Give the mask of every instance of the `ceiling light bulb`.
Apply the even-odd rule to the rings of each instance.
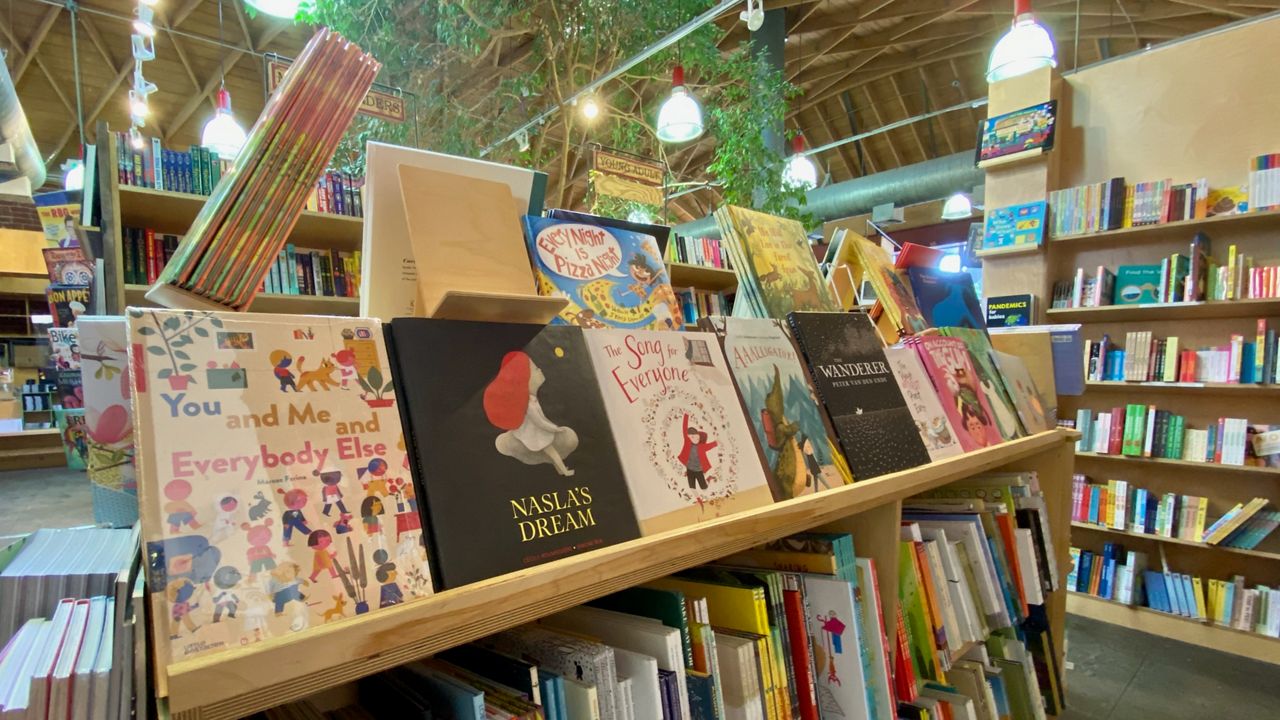
[[[72,159],[67,161],[66,166],[67,169],[64,178],[64,189],[68,191],[83,190],[84,170],[83,162],[79,159]]]
[[[131,146],[135,149],[140,150],[144,148],[144,139],[140,132],[139,127],[135,125],[136,126],[131,127],[129,133],[129,138]]]
[[[684,86],[683,67],[678,64],[673,70],[673,88],[670,96],[661,107],[658,116],[656,134],[659,140],[666,143],[678,143],[690,141],[700,136],[704,130],[701,107],[696,99]]]
[[[583,117],[589,121],[595,120],[600,115],[600,107],[594,97],[588,97],[580,103],[580,109]]]
[[[292,20],[296,16],[301,4],[300,0],[245,0],[245,4],[258,11],[272,16]]]
[[[231,99],[228,91],[223,88],[218,91],[217,102],[217,109],[214,116],[205,126],[202,133],[202,145],[218,153],[220,159],[233,160],[245,144],[246,134],[244,130],[236,121],[231,112]]]
[[[763,0],[757,3],[753,3],[752,0],[747,0],[746,9],[740,12],[739,17],[746,24],[749,31],[753,32],[757,31],[762,27],[764,20]]]
[[[1010,30],[997,42],[991,54],[986,75],[987,82],[991,83],[1021,75],[1045,67],[1056,67],[1056,58],[1053,39],[1046,28],[1038,23],[1030,8],[1030,0],[1015,0],[1015,17]]]
[[[138,34],[148,38],[154,37],[156,33],[153,23],[154,11],[152,7],[145,5],[139,5],[135,11],[135,18],[133,22],[133,30]]]
[[[941,215],[942,220],[956,220],[968,218],[972,215],[973,210],[971,200],[965,193],[957,192],[949,197],[944,204]]]
[[[815,164],[804,152],[804,141],[802,135],[798,135],[792,140],[793,146],[793,153],[784,167],[782,178],[784,186],[805,190],[809,190],[818,186],[818,170]]]

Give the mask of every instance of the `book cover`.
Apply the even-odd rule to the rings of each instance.
[[[800,222],[729,205],[725,210],[732,224],[734,237],[745,262],[734,266],[740,277],[756,291],[767,316],[780,319],[795,310],[839,310],[837,304],[819,270],[803,226]]]
[[[959,438],[951,424],[915,350],[901,345],[884,348],[885,355],[913,418],[918,431],[931,459],[935,461],[963,453]]]
[[[1161,285],[1162,267],[1158,264],[1150,265],[1122,265],[1117,267],[1113,303],[1119,305],[1155,303],[1161,302],[1159,291]]]
[[[1016,355],[993,350],[992,358],[1002,376],[1003,381],[1021,421],[1023,427],[1030,434],[1049,430],[1052,426],[1042,395],[1035,383],[1023,359]]]
[[[59,328],[69,327],[73,325],[78,317],[89,312],[93,308],[92,291],[89,286],[82,286],[55,284],[49,286],[45,291],[50,313],[53,318],[53,326]]]
[[[802,312],[789,315],[788,320],[797,343],[808,365],[818,399],[823,403],[854,478],[860,480],[929,463],[930,458],[884,353],[884,347],[869,317],[861,313],[820,313]]]
[[[1003,327],[1026,326],[1033,324],[1035,312],[1035,296],[1031,294],[1020,294],[987,298],[987,307],[986,322],[988,327]]]
[[[965,272],[944,272],[931,267],[911,267],[907,270],[910,281],[910,286],[917,305],[926,322],[932,327],[961,327],[986,330],[983,312],[975,291],[972,276]]]
[[[1021,249],[1040,246],[1044,238],[1047,205],[1044,200],[1030,203],[987,209],[982,244],[982,251]]]
[[[85,414],[83,408],[54,408],[55,425],[59,433],[63,446],[68,468],[72,470],[83,470],[87,468],[88,448],[88,436],[85,429]]]
[[[623,462],[626,481],[642,534],[647,535],[771,503],[773,499],[755,443],[734,388],[732,376],[714,334],[647,331],[598,330],[585,333],[586,343]]]
[[[76,327],[53,327],[48,330],[50,350],[49,362],[54,370],[80,370],[82,362],[78,331]]]
[[[982,331],[964,328],[941,328],[943,336],[955,337],[963,341],[970,353],[980,386],[992,411],[997,428],[1004,439],[1014,439],[1024,434],[1013,403],[992,357],[993,349],[988,335]]]
[[[884,249],[867,239],[857,236],[846,236],[845,243],[851,247],[853,253],[875,290],[877,301],[900,336],[913,335],[927,329],[929,325],[916,304],[911,291],[895,269]]]
[[[79,247],[48,247],[41,250],[48,274],[51,283],[78,286],[88,286],[92,284],[93,276],[93,263],[86,258],[83,250]]]
[[[775,319],[755,319],[715,316],[705,320],[720,339],[740,397],[763,453],[776,499],[786,499],[844,485],[834,456],[839,452],[829,437],[823,416],[783,321]]]
[[[153,629],[161,664],[244,646],[432,594],[432,586],[414,486],[411,482],[381,328],[377,320],[129,308],[127,316],[138,475]]]
[[[868,639],[859,637],[859,618],[851,583],[835,578],[807,575],[802,580],[808,608],[805,613],[814,665],[817,702],[821,717],[872,717],[868,702],[875,697],[869,694],[860,653],[864,643],[870,645]]]
[[[555,321],[590,328],[612,327],[634,329],[677,330],[684,324],[679,300],[673,290],[655,237],[627,230],[542,217],[525,216],[522,223],[540,295],[567,297],[569,301]]]
[[[390,349],[414,477],[424,494],[439,587],[450,588],[637,537],[636,521],[623,479],[623,469],[598,388],[595,383],[581,328],[397,317],[390,324]]]
[[[936,336],[924,336],[912,342],[953,427],[957,432],[961,446],[968,451],[996,444],[1002,441],[986,396],[982,391],[980,381],[967,348],[963,342],[956,338]]]
[[[83,341],[82,366],[86,428],[88,439],[87,475],[91,483],[104,489],[129,495],[130,508],[125,514],[126,520],[136,521],[136,469],[134,463],[134,431],[129,387],[126,321],[124,317],[102,316],[87,316],[78,321],[78,330]],[[107,522],[95,501],[95,520]],[[112,524],[119,526],[123,524],[111,519]]]

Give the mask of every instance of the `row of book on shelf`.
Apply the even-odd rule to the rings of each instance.
[[[1280,382],[1280,355],[1277,351],[1277,332],[1267,318],[1258,318],[1255,336],[1248,342],[1243,334],[1232,333],[1227,344],[1197,348],[1182,348],[1178,335],[1159,339],[1150,331],[1134,331],[1126,333],[1124,346],[1115,345],[1105,333],[1100,341],[1086,340],[1084,344],[1086,375],[1089,380],[1158,383],[1210,383],[1271,385]]]
[[[731,305],[724,293],[716,292],[694,288],[675,289],[676,295],[680,304],[685,325],[694,325],[702,318],[707,317],[728,315],[731,311]]]
[[[693,237],[673,235],[665,251],[667,259],[671,261],[723,269],[732,269],[733,265],[724,249],[720,238],[710,237]]]
[[[1184,416],[1150,405],[1130,403],[1124,406],[1099,411],[1083,408],[1078,410],[1074,426],[1081,434],[1076,446],[1077,451],[1132,457],[1179,460],[1240,466],[1280,467],[1280,426],[1264,424],[1251,424],[1247,419],[1222,417],[1203,429],[1187,427]]]
[[[1077,474],[1073,477],[1072,522],[1087,523],[1118,531],[1150,535],[1248,550],[1254,549],[1280,525],[1280,511],[1267,509],[1268,499],[1254,498],[1247,503],[1238,503],[1210,523],[1210,501],[1207,497],[1170,493],[1158,494],[1145,488],[1132,487],[1128,481],[1111,479],[1103,483],[1089,483],[1087,475]]]
[[[1244,575],[1236,575],[1228,579],[1207,578],[1171,570],[1162,552],[1160,569],[1150,569],[1146,553],[1126,549],[1120,543],[1105,543],[1101,552],[1071,547],[1072,572],[1067,581],[1067,587],[1077,592],[1125,604],[1143,607],[1192,620],[1280,639],[1280,589],[1260,584],[1250,588]]]

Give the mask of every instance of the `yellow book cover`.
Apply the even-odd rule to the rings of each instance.
[[[1199,541],[1203,538],[1207,519],[1208,501],[1206,497],[1197,497],[1197,504],[1194,529],[1194,534],[1191,538],[1192,540]]]
[[[1178,378],[1179,341],[1177,336],[1170,336],[1166,342],[1165,360],[1164,373],[1162,378],[1163,382],[1175,382]]]
[[[896,271],[886,251],[878,245],[865,238],[847,237],[846,242],[857,257],[876,293],[878,301],[888,319],[897,330],[899,336],[914,335],[930,328],[916,304],[911,291]]]
[[[913,542],[899,541],[899,602],[903,613],[913,665],[918,678],[945,682],[941,664],[937,655],[932,627],[929,618],[928,602],[919,575]]]
[[[1237,291],[1235,270],[1237,258],[1237,247],[1234,243],[1228,246],[1228,257],[1226,265],[1229,270],[1226,275],[1226,289],[1225,300],[1236,300]]]
[[[727,214],[734,226],[740,250],[748,264],[744,267],[737,267],[739,274],[759,292],[759,298],[769,317],[781,319],[794,310],[835,311],[840,309],[821,274],[803,226],[797,221],[730,205]]]
[[[1197,576],[1193,576],[1192,581],[1195,598],[1197,613],[1201,618],[1209,618],[1204,585],[1201,578]]]
[[[1237,514],[1229,521],[1221,526],[1211,535],[1203,540],[1209,544],[1218,544],[1267,505],[1269,501],[1265,498],[1254,498]]]
[[[1135,192],[1134,186],[1128,185],[1125,188],[1124,214],[1122,227],[1127,228],[1133,227],[1133,216]]]
[[[1110,527],[1114,525],[1115,506],[1115,497],[1117,493],[1115,480],[1112,479],[1107,481],[1106,504],[1104,514],[1103,525]]]
[[[1208,586],[1206,593],[1206,608],[1207,616],[1211,619],[1216,619],[1216,610],[1218,606],[1218,600],[1217,596],[1218,588],[1218,581],[1214,579],[1208,579],[1206,582]]]

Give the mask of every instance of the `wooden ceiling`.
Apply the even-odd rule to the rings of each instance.
[[[785,122],[817,146],[917,115],[985,97],[985,64],[992,46],[1010,24],[1013,0],[765,0],[766,9],[785,8],[788,37],[785,53],[787,78],[804,89]],[[213,108],[213,99],[224,71],[237,116],[247,126],[260,110],[264,99],[262,51],[295,56],[312,32],[308,27],[263,17],[248,19],[239,0],[226,0],[221,34],[216,0],[162,0],[157,10],[156,60],[145,64],[146,77],[159,85],[147,133],[159,133],[171,147],[193,144]],[[1278,0],[1043,0],[1033,10],[1057,37],[1059,68],[1065,70],[1280,8]],[[0,7],[0,43],[43,156],[51,159],[51,174],[77,143],[70,14],[62,5],[40,0],[7,0]],[[85,127],[92,142],[95,120],[104,119],[115,129],[128,127],[126,97],[132,70],[127,19],[136,3],[125,0],[93,0],[81,3],[77,27]],[[818,161],[833,183],[973,148],[983,108],[952,112],[821,153]],[[517,31],[506,34],[456,88],[469,96],[531,63],[527,40]],[[715,140],[706,138],[668,157],[680,181],[702,180]],[[576,158],[544,168],[554,176],[563,172],[573,185],[567,205],[585,195],[586,161]],[[674,209],[676,222],[701,216],[717,201],[713,189],[682,197]],[[735,10],[718,21],[727,48],[749,36]]]

